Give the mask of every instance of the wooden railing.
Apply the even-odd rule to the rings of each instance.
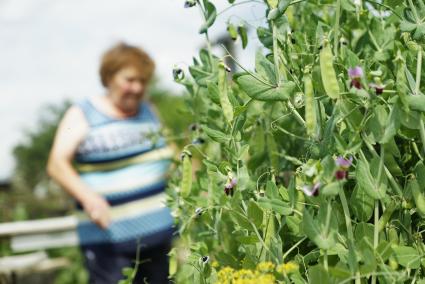
[[[78,238],[76,233],[77,219],[73,216],[68,216],[64,217],[52,218],[38,220],[24,221],[5,223],[0,223],[0,238],[9,238],[11,243],[11,247],[14,252],[20,252],[38,250],[42,249],[72,246],[78,245]]]
[[[68,259],[64,258],[49,258],[43,250],[50,248],[58,248],[78,245],[78,239],[76,231],[77,223],[77,219],[73,216],[65,216],[67,217],[51,218],[38,220],[24,221],[5,223],[0,223],[0,240],[9,239],[12,252],[28,252],[25,254],[3,257],[0,256],[0,284],[29,283],[27,279],[31,279],[32,283],[45,283],[51,281],[54,271],[60,268],[65,267],[70,263]],[[36,280],[35,274],[37,276],[40,280]]]

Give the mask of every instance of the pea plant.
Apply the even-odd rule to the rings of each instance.
[[[188,128],[193,142],[185,146],[178,169],[172,177],[169,192],[169,205],[174,213],[183,246],[187,248],[183,265],[172,260],[171,273],[179,283],[424,283],[425,181],[425,130],[424,123],[425,101],[422,66],[423,51],[425,40],[425,3],[421,0],[352,0],[264,0],[265,12],[264,24],[256,26],[235,16],[228,21],[227,31],[230,37],[245,48],[251,39],[247,30],[254,31],[262,47],[255,54],[255,69],[250,70],[243,66],[227,50],[224,55],[213,54],[208,33],[217,16],[223,16],[209,0],[187,0],[183,6],[201,11],[204,21],[199,31],[206,39],[206,48],[201,50],[187,69],[177,65],[173,71],[175,80],[187,89],[186,105],[196,120]],[[229,1],[234,15],[240,6],[253,1]],[[241,71],[229,70],[226,64],[231,59]],[[170,255],[182,255],[181,251],[173,250]]]

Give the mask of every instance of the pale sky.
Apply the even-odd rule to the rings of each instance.
[[[34,127],[43,105],[60,102],[67,98],[74,101],[83,97],[103,93],[97,73],[99,59],[103,51],[117,41],[122,40],[144,47],[156,61],[157,69],[156,74],[164,87],[179,92],[183,89],[173,81],[171,74],[174,64],[186,65],[191,64],[192,57],[197,55],[199,48],[204,42],[204,37],[197,32],[201,24],[201,15],[196,7],[185,9],[183,0],[45,0],[0,0],[0,95],[2,99],[0,105],[0,131],[2,135],[0,142],[0,180],[10,177],[14,166],[11,150],[18,142],[22,141],[24,130]],[[243,19],[257,25],[264,22],[264,4],[247,3],[227,11],[218,17],[216,25],[212,27],[210,38],[214,39],[225,31],[225,23],[231,15],[232,22],[238,24]],[[242,64],[249,68],[253,67],[254,51],[260,46],[256,38],[255,31],[251,31],[249,48],[245,51],[239,50],[238,55]],[[219,12],[230,5],[224,0],[213,1]]]

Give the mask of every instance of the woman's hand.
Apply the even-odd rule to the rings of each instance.
[[[72,165],[73,159],[78,146],[84,138],[89,128],[84,116],[84,114],[80,108],[73,105],[65,114],[58,127],[53,145],[51,150],[47,167],[48,174],[56,181],[72,196],[80,202],[92,221],[102,228],[107,228],[110,222],[109,205],[105,199],[100,195],[92,191],[82,180]]]
[[[96,224],[103,229],[105,229],[109,226],[110,222],[110,206],[107,201],[103,197],[96,193],[89,192],[81,199],[81,203],[84,209],[92,221]]]

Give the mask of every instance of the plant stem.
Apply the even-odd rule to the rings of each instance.
[[[253,73],[248,70],[237,61],[230,53],[227,48],[223,45],[221,45],[226,52],[227,52],[227,56],[229,56],[235,63],[237,65],[243,70],[253,77],[253,78],[262,83],[272,88],[277,88],[275,87],[277,86],[273,85],[257,76]]]
[[[275,254],[268,248],[255,225],[248,217],[241,213],[237,211],[227,207],[223,207],[223,209],[230,211],[236,214],[237,214],[244,219],[250,224],[254,231],[257,237],[261,244],[268,253],[273,257],[275,262],[278,263],[279,263],[279,261]]]
[[[421,74],[422,62],[422,47],[419,47],[418,53],[417,56],[417,61],[416,78],[415,91],[415,95],[419,95],[420,93]]]
[[[396,191],[399,196],[403,196],[403,193],[400,187],[386,166],[384,166],[384,168],[386,175],[390,182],[392,187]],[[370,143],[368,143],[366,139],[363,139],[364,142],[369,150],[370,153],[376,157],[379,158],[379,156],[373,147]]]
[[[423,151],[425,154],[425,128],[424,123],[422,115],[419,121],[419,123],[420,129],[419,127],[421,140],[422,142]]]
[[[354,250],[354,240],[353,229],[352,227],[349,209],[347,201],[345,194],[341,185],[340,186],[339,195],[343,209],[346,224],[348,240],[348,249],[350,250]],[[356,284],[360,284],[360,275],[358,270],[356,271],[355,282]]]
[[[273,55],[275,71],[276,81],[277,86],[279,87],[280,85],[279,58],[278,54],[277,35],[277,30],[276,25],[274,21],[272,21],[272,28],[273,46]]]
[[[282,263],[288,255],[297,247],[305,240],[308,238],[306,236],[304,237],[299,241],[292,246],[291,248],[286,251],[282,258]]]
[[[337,0],[336,7],[336,12],[334,30],[334,55],[336,59],[338,55],[338,38],[339,26],[340,16],[341,4],[341,0]]]
[[[354,238],[352,226],[349,209],[346,197],[342,187],[340,185],[339,195],[343,209],[345,219],[347,230],[347,235],[349,240],[354,242]]]
[[[307,0],[296,0],[292,2],[287,6],[289,6],[302,2]]]
[[[374,241],[373,248],[374,246],[374,251],[376,251],[378,245],[379,239],[379,201],[377,200],[375,201],[374,216]],[[371,284],[376,284],[376,275],[372,275],[371,282]]]
[[[422,62],[422,47],[419,47],[418,53],[417,56],[417,61],[415,89],[415,95],[419,95],[420,93],[421,74]],[[423,116],[421,116],[419,123],[420,129],[419,127],[421,140],[422,141],[423,153],[425,153],[425,129],[424,125]]]
[[[330,225],[332,208],[331,204],[331,200],[328,200],[327,203],[327,212],[325,228],[324,235],[325,233],[326,238],[328,237]],[[326,249],[324,252],[324,267],[327,272],[328,272],[328,252]]]
[[[328,257],[327,250],[325,250],[324,253],[324,268],[327,273],[328,271]]]
[[[287,104],[291,111],[294,115],[296,119],[301,125],[305,127],[305,122],[304,120],[292,104],[288,99]]]
[[[376,252],[379,242],[379,200],[375,200],[374,217],[374,240],[373,247]],[[381,144],[381,150],[380,161],[378,171],[377,181],[378,185],[381,183],[381,179],[384,166],[385,150],[385,146],[384,148]],[[376,282],[376,276],[372,276],[372,283],[375,284]]]
[[[207,44],[208,53],[211,64],[213,64],[213,60],[212,53],[211,43],[209,39],[208,33],[208,29],[205,33],[206,40]],[[202,6],[201,1],[198,0],[197,2],[197,6],[200,7],[201,13],[203,14],[205,22],[206,20],[207,22],[207,16],[205,12],[205,7]]]

